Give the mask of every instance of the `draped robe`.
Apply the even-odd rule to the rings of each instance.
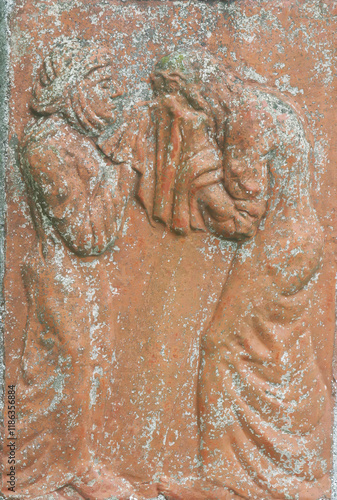
[[[32,216],[36,232],[36,240],[28,250],[22,269],[22,275],[27,295],[28,311],[20,373],[18,381],[17,464],[17,493],[36,496],[53,491],[81,475],[89,467],[95,447],[92,430],[101,426],[111,346],[114,341],[113,309],[107,274],[100,254],[115,238],[121,225],[119,220],[128,194],[128,176],[120,177],[122,170],[114,171],[109,160],[98,150],[92,140],[76,131],[57,115],[34,121],[27,129],[21,148],[21,168],[27,187]]]
[[[247,499],[294,499],[307,500],[320,498],[329,493],[330,449],[331,396],[319,367],[312,338],[311,324],[313,312],[311,302],[316,290],[315,276],[319,268],[322,256],[322,232],[309,197],[309,147],[302,124],[292,108],[273,95],[246,87],[239,106],[251,106],[251,116],[258,115],[264,108],[273,125],[260,125],[263,132],[254,144],[253,151],[258,149],[269,136],[273,138],[267,169],[263,175],[262,163],[247,162],[244,150],[232,165],[224,164],[226,188],[233,198],[246,198],[255,175],[264,180],[258,196],[268,200],[268,208],[257,234],[252,240],[239,245],[228,277],[211,322],[202,339],[201,371],[198,388],[199,423],[201,431],[201,454],[204,476],[219,488],[226,488]],[[237,141],[248,132],[243,122],[235,130]]]

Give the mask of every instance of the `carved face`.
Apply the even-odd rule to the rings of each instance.
[[[108,66],[96,69],[89,74],[83,81],[81,88],[85,96],[86,103],[94,113],[97,116],[107,122],[114,121],[116,108],[117,108],[123,92],[118,89],[113,77],[113,71],[111,66]]]
[[[176,94],[182,90],[185,85],[185,82],[182,76],[179,72],[174,72],[156,71],[152,73],[150,79],[153,91],[155,96],[169,94]]]
[[[150,79],[152,89],[155,96],[164,93],[165,89],[165,80],[162,75],[161,73],[155,72],[151,74]]]

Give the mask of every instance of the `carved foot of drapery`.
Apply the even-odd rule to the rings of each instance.
[[[119,500],[144,500],[149,497],[143,496],[143,488],[146,489],[146,485],[137,484],[133,484],[125,478],[102,469],[99,472],[92,468],[88,472],[79,479],[73,480],[71,486],[79,496],[63,496],[68,499],[75,500],[82,498],[86,500],[106,500],[109,498],[115,497]],[[154,489],[157,493],[157,488]]]
[[[187,481],[182,484],[170,478],[162,477],[158,486],[160,493],[165,496],[166,500],[233,500],[232,494],[227,490],[218,488],[215,490],[210,486],[208,486],[203,480]]]
[[[58,500],[84,500],[82,496],[71,487],[70,486],[66,486],[56,491],[53,495]]]

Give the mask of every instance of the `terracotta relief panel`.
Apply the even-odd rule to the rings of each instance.
[[[108,2],[25,0],[14,7],[11,20],[10,121],[7,175],[7,230],[5,290],[6,312],[4,339],[6,373],[4,395],[3,497],[49,499],[141,499],[194,500],[273,499],[316,500],[331,497],[334,318],[334,207],[335,185],[333,140],[336,132],[332,59],[336,12],[332,3],[311,2],[238,2],[160,1]]]

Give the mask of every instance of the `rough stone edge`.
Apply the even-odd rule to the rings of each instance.
[[[9,93],[9,31],[7,22],[10,9],[9,0],[0,0],[0,291],[0,387],[0,424],[3,431],[4,385],[4,342],[3,335],[4,313],[4,303],[3,284],[5,261],[5,216],[6,210],[5,187],[5,168],[7,159],[8,137]],[[0,453],[3,453],[3,446],[4,438],[0,442]]]
[[[0,427],[3,428],[4,405],[4,342],[3,333],[5,309],[4,304],[3,281],[4,277],[6,248],[5,240],[6,234],[6,226],[5,222],[6,216],[5,175],[8,153],[8,130],[9,108],[9,73],[10,41],[9,17],[16,0],[0,0]],[[336,400],[334,411],[333,442],[333,467],[331,477],[332,484],[331,491],[331,500],[337,500],[337,402]],[[337,280],[336,282],[336,305],[337,303]],[[0,454],[3,448],[0,439]],[[336,392],[336,382],[333,382],[335,386],[335,394]],[[336,307],[336,320],[337,318],[337,305]],[[158,500],[163,498],[160,494]],[[336,335],[337,333],[337,323],[336,325]],[[0,498],[3,498],[1,494],[0,492]]]
[[[337,360],[336,357],[337,328],[337,276],[336,274],[335,283],[336,288],[335,299],[335,331],[334,348],[333,371],[333,377],[332,381],[333,387],[333,391],[335,399],[334,414],[333,435],[332,448],[333,462],[333,466],[331,474],[331,500],[337,500],[337,396],[337,381],[335,377]]]
[[[6,206],[5,189],[5,173],[8,154],[8,128],[9,106],[9,36],[8,17],[12,6],[13,0],[0,0],[0,288],[0,378],[0,405],[1,425],[3,425],[4,389],[4,341],[3,336],[4,312],[4,302],[3,283],[5,264],[5,234],[6,230],[5,223]]]

